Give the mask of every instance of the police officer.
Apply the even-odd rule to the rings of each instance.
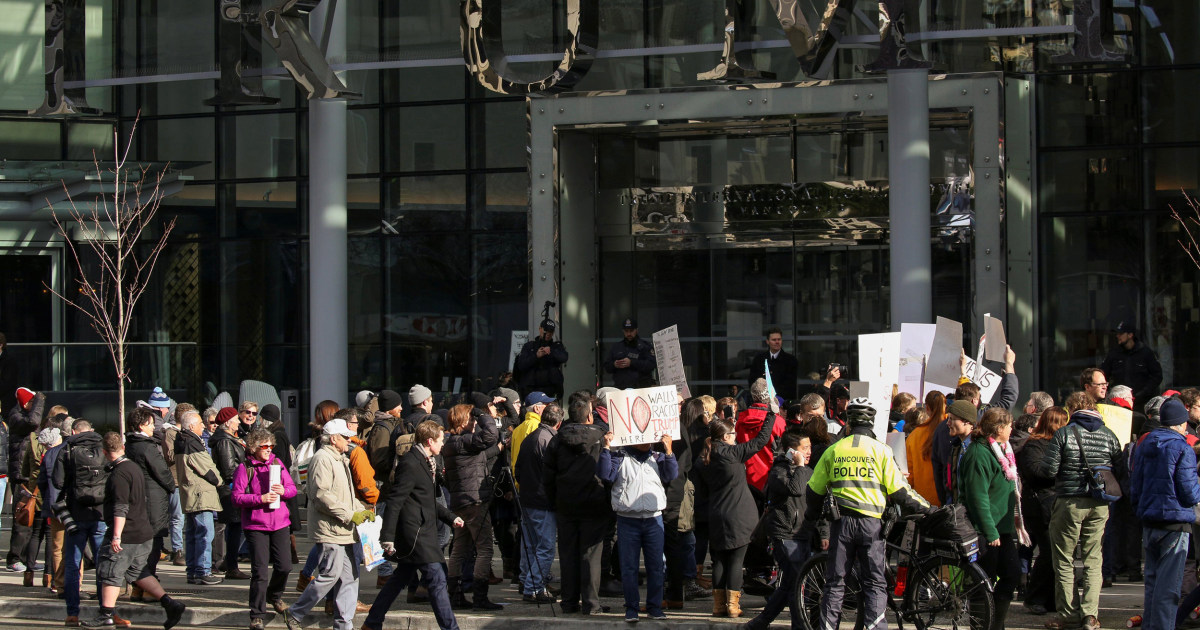
[[[652,374],[656,366],[656,360],[652,345],[647,341],[639,337],[637,321],[632,318],[626,318],[622,323],[623,339],[612,346],[605,362],[605,371],[612,373],[614,386],[619,389],[651,387],[655,384]]]
[[[525,398],[530,392],[540,391],[555,399],[561,397],[563,392],[563,379],[562,366],[568,361],[569,355],[563,344],[553,339],[557,325],[547,317],[539,325],[538,336],[525,344],[514,362],[514,377],[518,382],[521,396]]]
[[[906,511],[927,513],[931,506],[909,486],[894,460],[891,449],[873,437],[875,410],[866,398],[855,398],[846,409],[848,436],[832,444],[821,457],[809,482],[805,521],[814,522],[820,517],[826,494],[831,493],[839,515],[834,516],[830,534],[829,558],[826,570],[826,589],[821,604],[819,630],[836,630],[839,626],[845,589],[844,581],[853,561],[859,562],[856,571],[863,593],[865,630],[886,630],[886,584],[885,573],[886,551],[882,533],[882,517],[889,499]]]

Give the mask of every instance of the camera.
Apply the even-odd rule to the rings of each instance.
[[[821,372],[822,379],[823,378],[827,377],[830,372],[835,369],[839,371],[842,377],[846,377],[849,370],[846,365],[838,363],[829,363]]]

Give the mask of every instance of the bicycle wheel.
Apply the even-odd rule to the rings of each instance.
[[[796,588],[799,592],[800,614],[804,630],[819,630],[821,600],[825,591],[827,554],[820,553],[812,556],[801,569]],[[845,594],[843,605],[842,619],[855,618],[855,630],[861,630],[864,624],[862,611],[860,607],[860,589],[856,579],[852,574],[847,576]]]
[[[937,565],[928,569],[921,570],[917,580],[906,595],[902,609],[906,617],[912,619],[919,630],[987,630],[994,615],[994,601],[987,584],[973,566],[965,563],[960,565]]]

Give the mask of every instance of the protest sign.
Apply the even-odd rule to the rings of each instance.
[[[882,440],[886,435],[893,389],[899,380],[899,366],[901,339],[902,333],[859,334],[859,378],[868,383],[866,395],[876,410],[874,431],[877,438]]]
[[[681,435],[679,421],[679,393],[674,385],[611,392],[607,395],[608,421],[614,435],[612,445],[625,446],[658,442],[664,435],[668,435],[673,439],[679,439]]]
[[[981,404],[989,404],[1000,386],[1002,380],[1002,376],[987,368],[978,365],[975,360],[968,359],[967,373],[972,376],[971,381],[980,387]],[[951,388],[952,391],[957,388]]]
[[[1102,404],[1098,404],[1096,407],[1102,418],[1106,426],[1115,434],[1123,448],[1131,440],[1133,415],[1131,410],[1116,405]]]
[[[985,326],[984,330],[986,338],[986,343],[985,358],[990,361],[1004,361],[1007,346],[1007,342],[1003,323],[998,319],[991,317],[990,314],[985,314]]]
[[[926,381],[944,387],[952,389],[956,387],[961,374],[960,367],[960,359],[962,352],[962,323],[938,316],[926,372]]]
[[[510,351],[510,358],[506,369],[511,369],[515,365],[515,361],[525,343],[529,340],[529,330],[518,331],[514,330],[511,334]]]
[[[930,324],[902,323],[901,328],[901,337],[897,383],[900,391],[909,393],[923,401],[927,388],[925,384],[928,359],[937,326]]]
[[[673,325],[665,329],[653,333],[652,337],[659,379],[659,383],[663,385],[674,385],[679,393],[686,399],[691,397],[690,391],[687,384],[685,371],[682,359],[677,325]]]
[[[902,473],[907,474],[908,472],[906,445],[906,435],[902,432],[891,432],[886,435],[886,445],[891,448],[897,465]]]

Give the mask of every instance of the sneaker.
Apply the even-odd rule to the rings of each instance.
[[[598,615],[611,612],[611,608],[606,605],[602,605],[597,608],[584,608],[580,611],[582,615],[589,616],[594,615]]]
[[[1080,628],[1083,630],[1099,630],[1101,626],[1096,616],[1088,615],[1083,618]]]
[[[124,619],[114,612],[113,617],[113,622],[116,627],[121,628],[127,628],[132,626],[132,621]]]
[[[183,551],[177,550],[172,553],[172,565],[177,566],[186,566],[186,561],[185,556]]]
[[[651,611],[648,616],[652,620],[666,620],[667,616],[664,612],[660,610],[661,611]]]
[[[196,583],[209,586],[221,584],[224,580],[219,576],[210,573],[197,579]]]
[[[80,621],[78,616],[67,616],[64,623],[64,627],[80,627]]]
[[[81,626],[85,628],[112,628],[115,626],[112,614],[99,613],[95,618],[87,620],[81,622]]]
[[[263,618],[253,618],[250,623],[249,630],[265,630],[265,624]]]
[[[543,589],[535,594],[528,594],[523,595],[523,600],[530,603],[543,604],[552,604],[557,602],[557,598],[547,590]]]
[[[187,606],[181,602],[172,600],[169,606],[164,607],[166,611],[166,619],[164,623],[164,630],[169,630],[178,624],[181,620]]]
[[[637,611],[627,611],[625,615],[625,622],[628,624],[636,624],[639,620]]]
[[[26,572],[27,569],[23,562],[18,561],[14,563],[7,565],[7,570],[10,572],[19,572],[21,573]]]
[[[283,615],[287,613],[288,607],[284,601],[280,598],[275,600],[271,602],[271,605],[277,614]]]
[[[288,630],[301,630],[301,620],[297,618],[289,611],[282,614]]]

